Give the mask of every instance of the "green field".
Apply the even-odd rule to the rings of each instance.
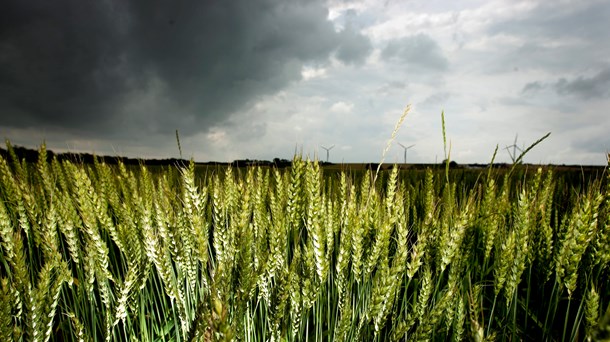
[[[37,162],[20,161],[9,144],[9,158],[0,157],[0,337],[7,341],[366,341],[466,340],[481,341],[598,341],[610,338],[610,178],[607,172],[585,172],[533,167],[473,170],[455,169],[400,170],[387,165],[381,172],[343,168],[321,168],[317,162],[295,157],[290,168],[256,167],[197,167],[193,164],[157,167],[112,165],[98,161],[88,164],[48,158],[43,146]]]

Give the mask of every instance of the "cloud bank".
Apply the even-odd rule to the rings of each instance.
[[[109,0],[94,2],[75,1],[7,0],[0,12],[0,135],[18,144],[33,147],[45,140],[50,148],[145,157],[176,157],[175,130],[180,132],[183,150],[198,160],[213,160],[290,158],[295,148],[310,156],[320,155],[321,146],[337,145],[330,153],[331,162],[377,162],[398,117],[408,102],[414,106],[396,140],[406,145],[417,144],[408,154],[412,162],[431,162],[444,159],[439,114],[444,110],[454,158],[461,163],[488,161],[495,146],[510,146],[516,133],[525,146],[551,130],[552,136],[528,155],[525,162],[604,164],[610,126],[606,112],[610,105],[610,31],[606,29],[610,10],[608,1],[562,2],[533,1],[401,2],[362,0],[256,0],[216,1]],[[403,150],[395,144],[385,160],[400,163]],[[508,154],[500,154],[497,161],[510,161]]]

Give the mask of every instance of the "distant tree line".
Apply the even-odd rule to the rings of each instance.
[[[117,156],[100,156],[89,153],[76,153],[72,152],[56,153],[50,150],[46,151],[48,163],[56,157],[59,161],[67,161],[87,163],[93,163],[95,158],[99,161],[109,164],[118,164],[119,161],[126,165],[174,165],[177,163],[188,163],[189,160],[172,158],[164,159],[152,159],[132,158]],[[18,158],[27,162],[36,162],[39,157],[39,151],[34,149],[27,148],[19,146],[13,146],[13,150]],[[5,159],[10,157],[8,150],[4,148],[0,148],[0,153]]]
[[[189,163],[189,160],[181,158],[152,159],[136,158],[132,158],[117,156],[96,155],[89,153],[78,153],[72,152],[56,153],[47,149],[47,162],[51,161],[55,157],[60,161],[69,160],[67,161],[86,163],[93,163],[95,158],[100,162],[112,165],[117,165],[119,161],[126,165],[168,166],[171,165],[185,165]],[[245,159],[241,159],[230,162],[219,162],[215,161],[201,162],[196,162],[197,165],[228,166],[238,167],[261,166],[283,168],[290,167],[292,163],[290,159],[275,158],[271,161],[267,160]],[[19,159],[28,162],[36,162],[39,157],[39,150],[19,146],[13,146],[12,148]],[[448,166],[452,169],[480,169],[489,167],[489,164],[459,164],[454,161],[450,161]],[[447,160],[443,160],[440,164],[410,164],[407,169],[425,169],[431,167],[445,167]],[[508,169],[511,164],[503,163],[494,163],[492,167],[499,169]],[[0,155],[6,159],[10,159],[8,149],[0,147]],[[379,163],[363,163],[364,167],[371,170],[376,170]],[[582,169],[582,165],[564,165],[557,165],[564,168],[575,168]],[[391,169],[392,164],[382,164],[381,170]],[[334,165],[333,163],[318,161],[321,166],[330,165]],[[606,166],[586,166],[593,169],[604,168]],[[522,164],[525,166],[529,164]]]
[[[96,155],[89,153],[76,153],[72,152],[56,153],[47,149],[47,163],[56,158],[60,161],[67,161],[83,163],[93,163],[95,159],[106,164],[115,165],[121,162],[126,165],[164,166],[181,164],[185,165],[189,163],[189,160],[177,158],[155,159],[132,158],[117,156]],[[211,165],[240,167],[255,166],[274,166],[280,168],[289,167],[292,161],[287,159],[274,158],[273,161],[263,160],[249,160],[251,159],[236,160],[232,162],[218,162],[214,161],[204,162],[196,162],[200,165]],[[36,162],[39,158],[39,150],[18,146],[12,146],[13,150],[18,158],[27,162]],[[0,147],[0,155],[6,159],[10,158],[8,150]]]

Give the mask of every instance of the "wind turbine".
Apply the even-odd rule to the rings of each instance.
[[[513,165],[518,157],[516,153],[518,149],[520,151],[518,152],[523,152],[523,150],[517,146],[518,133],[517,135],[516,133],[515,139],[513,145],[506,146],[505,149],[508,152],[511,159],[513,163]],[[513,148],[513,152],[511,153],[510,149],[511,147]]]
[[[320,146],[325,150],[326,150],[327,158],[326,157],[326,162],[330,161],[329,160],[329,151],[333,148],[334,148],[335,145],[333,145],[329,147],[328,148],[324,146]]]
[[[409,149],[415,146],[415,144],[409,145],[411,146],[406,146],[398,142],[398,143],[404,150],[404,164],[408,163],[407,162],[407,153],[408,149]]]

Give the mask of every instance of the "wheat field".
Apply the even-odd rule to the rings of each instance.
[[[396,167],[377,175],[372,172],[324,172],[318,163],[296,155],[289,169],[254,167],[198,173],[194,163],[154,169],[107,164],[98,159],[93,165],[47,158],[43,144],[36,164],[19,160],[7,142],[10,158],[0,157],[0,337],[7,341],[414,341],[426,340],[483,341],[597,341],[610,339],[610,177],[608,173],[579,187],[564,183],[547,167],[512,173],[485,169],[472,187],[429,169],[418,182]]]

